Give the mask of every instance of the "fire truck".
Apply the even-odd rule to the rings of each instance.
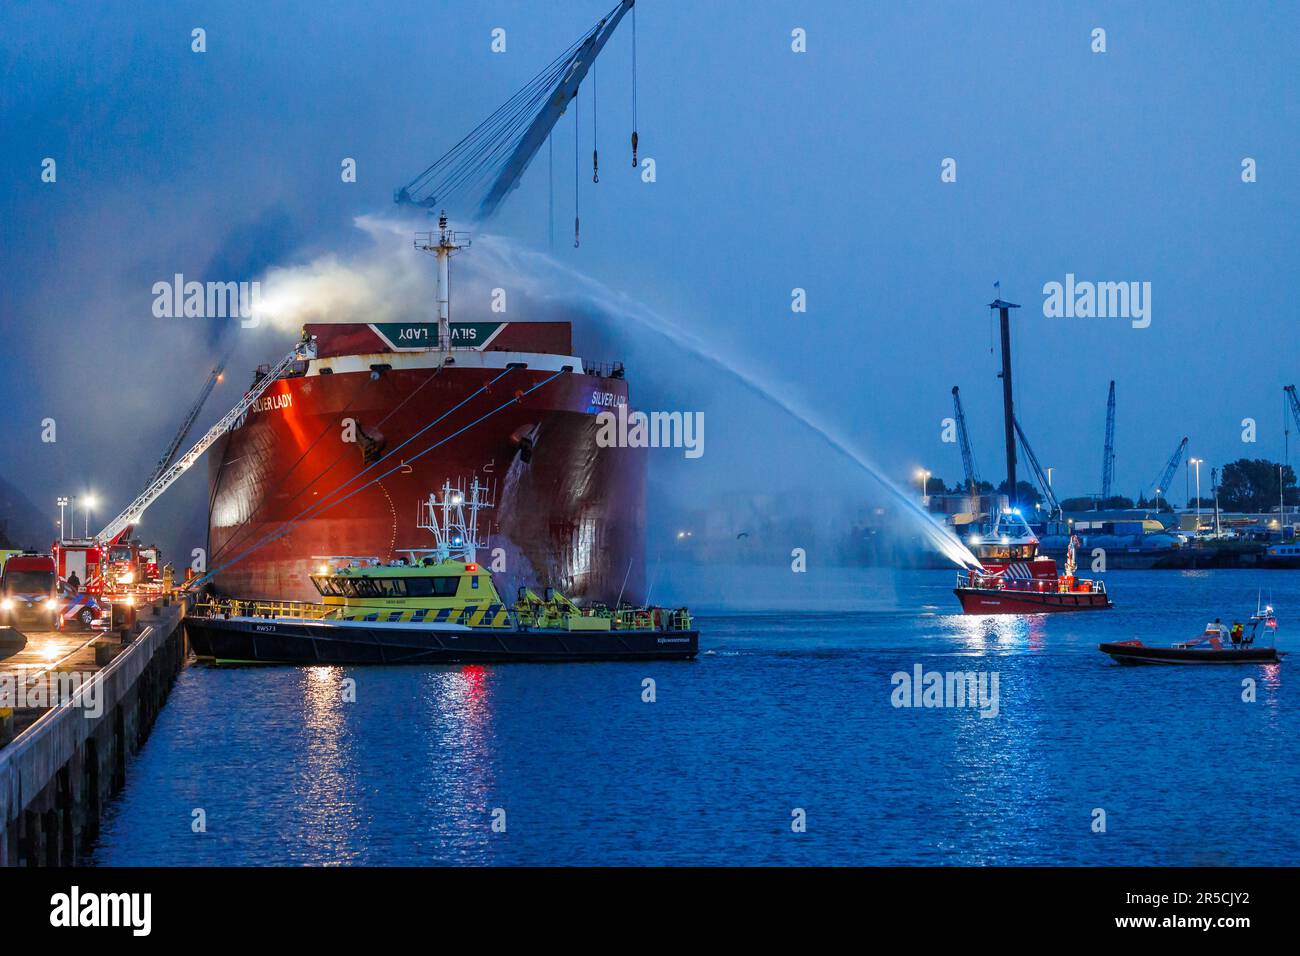
[[[128,529],[111,542],[104,544],[92,539],[75,539],[56,542],[52,550],[60,579],[66,580],[75,572],[83,591],[94,594],[125,590],[158,583],[161,578],[161,551],[156,545],[144,546],[140,540],[130,538]]]

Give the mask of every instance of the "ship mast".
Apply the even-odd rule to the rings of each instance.
[[[415,557],[430,552],[440,561],[455,559],[471,563],[476,562],[478,550],[486,547],[486,542],[479,538],[478,512],[492,506],[489,489],[475,477],[467,487],[462,480],[453,485],[450,480],[445,480],[441,490],[441,497],[431,493],[426,500],[420,503],[416,524],[418,528],[432,532],[437,546],[432,549],[401,549]]]
[[[449,260],[454,253],[471,245],[468,233],[454,231],[449,228],[446,214],[444,210],[439,217],[439,231],[416,233],[415,246],[422,251],[435,253],[437,260],[437,287],[436,296],[438,319],[438,346],[441,351],[451,352],[450,319],[450,297]]]
[[[990,309],[998,308],[1000,319],[1002,369],[999,377],[1002,379],[1004,408],[1004,436],[1007,471],[1008,503],[1011,507],[1015,507],[1017,482],[1016,475],[1015,424],[1013,402],[1009,318],[1009,310],[1021,307],[999,298],[988,305]]]

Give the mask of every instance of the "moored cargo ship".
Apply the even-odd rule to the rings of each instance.
[[[622,367],[598,368],[575,355],[567,322],[450,321],[448,260],[469,243],[467,235],[449,229],[445,208],[475,209],[478,222],[490,218],[521,179],[634,0],[620,0],[617,6],[432,165],[393,193],[399,205],[439,215],[437,232],[417,233],[415,247],[438,256],[437,321],[371,322],[306,326],[312,353],[291,364],[214,448],[209,464],[210,515],[207,582],[217,591],[247,599],[309,599],[312,554],[367,554],[385,561],[422,542],[416,518],[420,504],[446,476],[476,476],[492,484],[497,505],[488,563],[508,592],[524,582],[555,588],[586,602],[638,602],[644,597],[644,450],[598,445],[596,416],[630,402]],[[385,465],[342,491],[330,508],[303,513],[381,458]],[[638,139],[634,124],[631,142],[634,169]],[[579,218],[574,210],[574,245],[579,245]],[[405,448],[404,444],[436,420],[437,424]]]
[[[643,599],[645,462],[642,449],[598,446],[596,415],[630,401],[622,367],[596,368],[573,354],[569,322],[455,322],[425,322],[307,325],[305,333],[316,338],[315,356],[294,363],[215,447],[209,461],[209,567],[217,569],[212,585],[221,593],[264,599],[311,599],[312,555],[362,553],[389,560],[428,537],[416,524],[419,505],[447,474],[477,475],[494,486],[498,505],[487,558],[507,589],[531,581],[592,602]],[[344,484],[444,414],[442,421],[361,480]],[[361,490],[330,509],[298,517],[319,501],[341,499],[358,486]],[[403,467],[371,485],[370,479],[395,465]],[[530,393],[529,389],[566,368],[572,369]],[[444,443],[406,465],[418,453],[439,442]]]

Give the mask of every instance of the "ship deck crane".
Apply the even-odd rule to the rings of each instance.
[[[223,358],[210,374],[195,401],[188,411],[180,427],[157,464],[155,470],[146,484],[151,484],[158,479],[172,462],[185,439],[188,435],[215,386],[222,380],[226,360]]]
[[[302,341],[255,383],[236,405],[204,434],[185,454],[163,469],[125,509],[96,534],[96,540],[102,544],[110,543],[140,519],[145,510],[159,498],[177,480],[195,464],[206,450],[235,425],[274,382],[297,362],[314,357],[315,348],[314,339]]]
[[[964,472],[969,494],[973,500],[978,496],[979,477],[967,428],[966,420],[960,398],[958,386],[953,386],[952,391],[955,419],[958,431],[958,436]]]
[[[1040,465],[1017,418],[1014,422],[1014,427],[1026,459],[1049,506],[1049,518],[1061,516],[1061,506],[1053,491],[1044,469]]]
[[[1103,502],[1111,497],[1113,484],[1114,462],[1115,455],[1114,450],[1115,408],[1116,404],[1115,391],[1115,383],[1112,379],[1109,386],[1103,459],[1102,488],[1101,497]]]
[[[579,90],[593,63],[626,14],[633,9],[635,0],[622,0],[589,31],[544,68],[504,104],[449,151],[394,194],[395,203],[429,209],[444,207],[454,197],[475,198],[481,194],[477,216],[487,220],[516,186]],[[635,105],[635,17],[633,13],[633,101]],[[634,164],[637,145],[634,114],[632,141]]]
[[[1153,485],[1158,500],[1160,494],[1164,493],[1167,499],[1169,484],[1182,459],[1183,454],[1189,442],[1188,437],[1183,437],[1174,450],[1161,473]]]

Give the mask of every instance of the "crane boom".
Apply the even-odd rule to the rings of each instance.
[[[172,462],[214,388],[221,379],[226,359],[222,359],[209,376],[195,401],[188,411],[180,427],[159,461],[147,484],[155,482]]]
[[[620,0],[587,34],[549,64],[500,108],[433,164],[395,193],[396,203],[431,209],[445,205],[451,196],[475,194],[482,184],[488,184],[477,211],[480,219],[488,219],[518,183],[574,97],[592,65],[626,13],[633,8],[635,0]]]
[[[238,403],[182,456],[162,471],[126,508],[95,536],[100,543],[110,542],[138,520],[145,510],[161,496],[170,486],[195,464],[206,450],[234,426],[272,384],[296,362],[315,357],[314,339],[302,341],[254,384]]]
[[[1110,498],[1113,486],[1115,410],[1116,401],[1115,396],[1115,382],[1111,379],[1108,396],[1105,438],[1103,456],[1102,492],[1101,496],[1103,500]]]
[[[1297,397],[1297,390],[1295,385],[1289,385],[1284,387],[1284,391],[1288,399],[1292,415],[1297,425],[1300,429],[1300,398]]]
[[[1175,471],[1178,467],[1189,441],[1188,437],[1183,437],[1174,450],[1161,473],[1152,486],[1158,494],[1163,493],[1168,497],[1169,484]]]
[[[1049,506],[1049,516],[1061,514],[1061,506],[1054,493],[1044,470],[1039,463],[1017,418],[1014,421],[1014,427],[1027,461]]]
[[[634,0],[621,0],[617,7],[600,22],[575,53],[567,70],[542,111],[534,119],[507,160],[480,207],[480,217],[486,219],[492,215],[506,195],[517,185],[528,165],[544,143],[570,101],[577,95],[579,87],[597,57],[627,11],[633,6]]]
[[[979,477],[968,432],[963,408],[960,400],[958,387],[953,385],[952,392],[955,416],[964,472],[968,488],[968,493],[973,497],[978,494]]]

